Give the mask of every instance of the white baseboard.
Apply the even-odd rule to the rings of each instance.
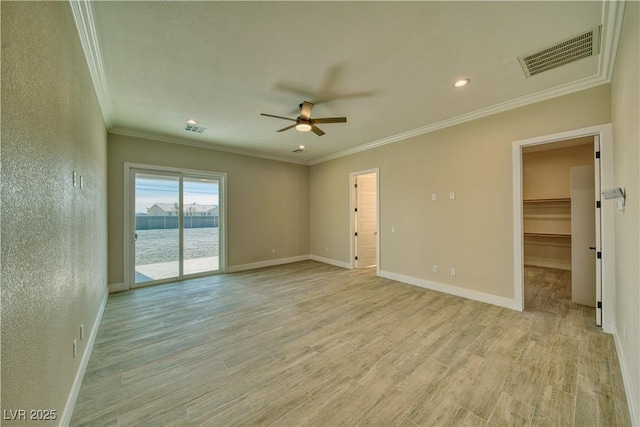
[[[249,270],[273,266],[297,262],[302,261],[309,260],[309,255],[302,255],[298,256],[277,259],[257,262],[232,266],[228,266],[225,271],[225,273],[232,273]]]
[[[524,261],[524,265],[540,267],[558,269],[571,271],[571,262],[567,262],[557,261],[541,258],[525,257]]]
[[[629,413],[631,419],[632,425],[636,427],[640,426],[640,413],[638,412],[639,408],[636,406],[638,401],[637,396],[633,396],[633,392],[630,383],[628,366],[625,355],[620,344],[620,340],[617,328],[614,326],[613,336],[622,376],[628,405]]]
[[[111,293],[119,292],[128,290],[124,283],[114,283],[116,284],[112,284],[108,285],[108,292]]]
[[[346,262],[341,261],[322,257],[314,255],[310,255],[310,259],[316,261],[328,264],[347,269],[351,269],[352,268],[350,264]]]
[[[63,412],[60,418],[60,422],[59,426],[64,427],[69,426],[74,409],[84,376],[91,354],[107,301],[109,293],[106,288],[97,314],[92,326],[84,352],[69,395]]]
[[[439,283],[391,272],[380,270],[379,276],[416,286],[449,294],[477,301],[486,303],[511,309],[515,309],[515,300],[490,294],[449,285]]]

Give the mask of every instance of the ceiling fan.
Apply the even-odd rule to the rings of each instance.
[[[345,123],[348,119],[345,117],[319,118],[311,119],[311,111],[313,107],[313,103],[305,101],[299,105],[300,109],[300,116],[295,119],[263,113],[261,115],[269,117],[277,118],[296,122],[296,123],[281,129],[276,132],[280,132],[295,128],[299,131],[304,132],[311,131],[315,133],[316,135],[321,136],[326,133],[317,127],[316,124],[335,123]]]

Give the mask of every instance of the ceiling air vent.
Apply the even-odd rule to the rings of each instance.
[[[527,78],[535,75],[587,57],[599,54],[600,50],[600,35],[601,25],[591,30],[549,47],[537,52],[524,56],[518,58]]]
[[[206,128],[187,124],[185,128],[186,131],[198,133],[202,133],[204,132]]]

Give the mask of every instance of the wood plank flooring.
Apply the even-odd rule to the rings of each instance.
[[[376,277],[372,270],[347,270],[311,261],[199,279],[114,294],[109,299],[71,421],[73,426],[185,426],[189,425],[364,426],[494,426],[498,425],[533,426],[631,426],[621,375],[612,338],[593,325],[593,309],[570,303],[570,275],[565,271],[526,267],[525,312],[521,313]]]

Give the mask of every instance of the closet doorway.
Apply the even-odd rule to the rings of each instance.
[[[542,276],[545,271],[552,274],[554,278],[563,277],[572,279],[569,294],[562,296],[577,304],[593,307],[597,306],[596,285],[596,273],[597,267],[595,249],[598,245],[596,231],[595,153],[599,151],[594,144],[594,135],[547,144],[522,148],[524,267],[539,267],[531,270]],[[560,290],[552,287],[544,292],[543,298],[560,298]],[[563,270],[571,273],[561,274],[552,270]]]
[[[610,124],[521,141],[515,141],[513,145],[514,177],[514,268],[516,284],[514,295],[516,309],[525,310],[525,275],[543,277],[547,271],[553,277],[564,277],[569,302],[594,307],[596,325],[602,326],[607,332],[612,326],[613,308],[606,310],[606,297],[612,294],[612,269],[615,255],[613,249],[612,206],[605,205],[600,189],[612,185],[612,158]],[[526,297],[534,307],[536,299],[530,299],[533,294],[529,292]],[[551,296],[558,288],[546,286]],[[605,251],[608,255],[606,267],[602,255]]]

